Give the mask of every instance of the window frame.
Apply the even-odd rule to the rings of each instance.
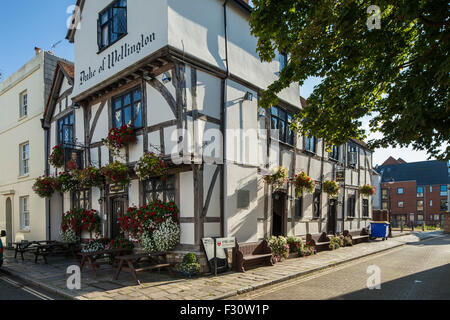
[[[440,196],[444,197],[448,195],[448,190],[447,185],[440,185]]]
[[[368,218],[370,216],[369,213],[369,200],[367,199],[363,199],[362,206],[362,217],[364,218]]]
[[[280,74],[286,65],[287,66],[289,61],[289,57],[287,53],[283,52],[279,53],[279,62],[280,66],[279,70]]]
[[[417,189],[417,198],[423,198],[424,196],[424,187],[422,186],[418,186]],[[419,189],[421,189],[421,192],[419,192]]]
[[[176,175],[169,175],[166,180],[160,177],[156,177],[143,181],[144,199],[144,204],[146,205],[153,201],[159,200],[165,202],[176,202],[177,190],[177,179]],[[167,188],[167,183],[169,179],[173,179],[173,188]],[[158,190],[155,186],[158,180],[162,181],[161,182],[162,188]],[[173,192],[173,200],[169,200],[168,192]],[[149,190],[148,186],[149,182],[153,184],[152,190]],[[162,200],[157,197],[159,193],[163,194]],[[152,199],[154,200],[149,200],[149,194],[152,194]]]
[[[404,208],[404,201],[398,201],[397,203],[397,207],[400,208]]]
[[[339,161],[340,152],[339,151],[339,146],[332,145],[332,150],[329,154],[329,158],[336,161]]]
[[[57,126],[57,142],[65,148],[72,145],[74,141],[73,142],[75,135],[75,116],[74,112],[71,112],[58,119],[56,124]],[[71,141],[64,141],[64,126],[71,126]],[[60,124],[62,123],[62,129],[60,125]],[[67,121],[68,119],[68,123],[64,123]]]
[[[419,211],[423,212],[424,210],[424,200],[417,200],[416,207],[417,211]],[[422,203],[421,208],[421,210],[419,206],[420,201]]]
[[[20,220],[20,227],[22,231],[29,231],[31,228],[30,212],[29,207],[29,196],[22,196],[19,198]],[[25,220],[25,216],[27,216],[26,218]],[[24,222],[28,222],[27,224]]]
[[[143,113],[143,93],[142,86],[138,85],[138,86],[128,90],[121,94],[113,97],[111,100],[112,116],[112,127],[119,129],[121,126],[126,125],[125,121],[124,110],[130,107],[131,111],[131,127],[135,130],[143,128],[144,124]],[[138,103],[140,103],[140,116],[141,122],[139,126],[135,126],[135,110],[134,106]],[[119,109],[121,112],[121,125],[117,127],[116,113]],[[140,95],[140,100],[134,100],[134,95],[138,90]],[[124,101],[127,96],[130,96],[130,103],[125,105]],[[120,99],[121,101],[121,108],[116,108],[116,102]]]
[[[303,196],[299,197],[296,197],[294,201],[294,218],[298,220],[302,219],[303,217],[304,212],[303,207]]]
[[[114,1],[101,11],[100,11],[98,15],[97,26],[97,37],[98,53],[103,51],[117,42],[128,34],[128,0],[114,0]],[[115,9],[125,9],[125,32],[117,35],[117,38],[112,42],[111,37],[114,32],[114,19],[115,15],[113,13]],[[104,35],[103,31],[106,26],[108,28],[107,33],[108,39],[104,45]],[[102,23],[102,16],[107,13],[108,17],[106,21]],[[120,6],[122,1],[125,1],[125,6]]]
[[[353,144],[348,144],[347,153],[347,166],[351,168],[356,169],[357,168],[359,155],[358,149],[357,145]],[[355,154],[355,163],[351,162],[353,157],[351,155]]]
[[[347,201],[347,218],[352,218],[350,219],[356,218],[356,195],[349,195]]]
[[[21,119],[28,116],[28,94],[27,90],[26,90],[19,94],[19,118]],[[26,100],[26,103],[24,103],[24,100]]]
[[[316,137],[315,136],[309,137],[305,136],[304,139],[304,149],[306,152],[310,152],[316,154],[317,152],[317,142],[318,142]],[[311,150],[311,146],[313,146],[313,150]]]
[[[20,168],[19,169],[19,176],[24,177],[22,176],[27,176],[30,172],[30,144],[29,142],[25,142],[19,145],[19,160],[20,158],[19,164]],[[27,157],[24,157],[25,154],[24,149],[25,146],[28,146],[27,151]]]
[[[90,210],[91,208],[91,189],[83,189],[77,190],[72,192],[72,209],[79,209]],[[84,206],[80,205],[84,202]]]
[[[403,187],[399,187],[398,189],[397,187],[397,194],[404,194],[404,188]],[[400,191],[401,189],[401,193]]]
[[[292,124],[294,116],[293,114],[285,109],[278,106],[273,106],[270,111],[270,126],[271,130],[277,130],[277,128],[274,128],[274,120],[276,120],[276,123],[283,123],[283,132],[279,131],[278,140],[283,143],[294,146],[295,142],[295,132],[291,130],[290,124]],[[281,116],[282,113],[284,113],[284,117]],[[276,109],[277,113],[275,114]]]

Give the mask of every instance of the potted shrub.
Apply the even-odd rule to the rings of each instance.
[[[60,168],[64,167],[64,150],[61,144],[57,146],[53,147],[52,152],[49,158],[49,162],[52,166],[56,168]]]
[[[340,248],[342,243],[341,244],[341,239],[339,237],[331,236],[330,237],[330,244],[329,246],[330,250],[335,250]]]
[[[323,192],[327,193],[329,198],[334,198],[338,196],[340,187],[339,186],[337,182],[335,181],[325,180],[322,185],[323,191]]]
[[[113,162],[107,165],[101,169],[101,173],[106,179],[107,183],[112,184],[119,184],[123,186],[124,187],[128,186],[130,182],[129,169],[126,165],[118,161]]]
[[[269,184],[273,185],[275,190],[281,188],[288,180],[288,176],[287,178],[288,173],[286,168],[280,166],[273,174],[264,176],[264,180]]]
[[[359,188],[361,194],[365,196],[369,196],[377,194],[376,193],[376,187],[374,186],[369,185],[365,185]]]
[[[83,188],[87,188],[88,189],[93,187],[97,187],[100,188],[104,183],[104,178],[102,174],[101,169],[95,168],[97,167],[90,166],[81,171],[78,176],[80,186]]]
[[[37,178],[32,188],[34,192],[40,196],[42,198],[51,198],[55,191],[55,187],[56,187],[54,178],[49,176],[44,176]]]
[[[316,187],[316,186],[315,182],[304,172],[299,173],[301,174],[296,175],[294,180],[294,184],[297,194],[297,196],[301,197],[302,196],[304,191],[308,192],[309,193],[313,193]]]
[[[136,136],[135,132],[131,126],[125,125],[119,128],[113,128],[109,130],[107,138],[102,140],[103,144],[115,153],[116,153],[122,148],[128,144],[136,141]]]
[[[285,237],[281,236],[277,237],[274,236],[270,238],[269,242],[269,246],[272,250],[274,255],[274,260],[275,262],[279,262],[283,259],[287,259],[289,254],[289,246]]]
[[[135,168],[136,175],[138,176],[141,181],[146,180],[152,177],[165,177],[167,174],[167,167],[165,163],[162,159],[162,155],[157,155],[151,152],[143,154],[145,155],[136,163]]]
[[[298,237],[288,237],[287,242],[289,246],[289,252],[292,253],[298,253],[298,251],[302,248],[303,244],[303,242],[302,238]]]
[[[179,264],[179,268],[181,272],[185,277],[190,278],[194,275],[199,273],[200,271],[200,264],[198,263],[197,256],[193,253],[189,253],[184,256],[182,262]]]
[[[300,257],[305,257],[310,256],[315,254],[316,252],[315,248],[311,242],[306,242],[299,251],[298,253]]]

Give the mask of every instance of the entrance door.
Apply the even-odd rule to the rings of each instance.
[[[327,223],[327,230],[328,234],[335,234],[336,232],[336,225],[337,205],[337,200],[335,199],[330,199],[329,202],[329,207]]]
[[[121,214],[125,213],[125,199],[122,197],[114,197],[116,198],[112,198],[111,202],[112,204],[111,208],[110,223],[110,237],[113,238],[119,237],[121,232],[120,231],[120,225],[118,219],[119,218]]]
[[[286,195],[283,193],[278,192],[273,194],[273,205],[272,228],[272,235],[275,236],[283,236],[285,232],[285,205]]]
[[[11,198],[7,198],[6,203],[6,233],[7,231],[6,240],[6,246],[8,247],[12,247],[12,236],[13,238],[12,229],[12,205]]]

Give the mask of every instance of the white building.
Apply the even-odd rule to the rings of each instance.
[[[36,178],[44,174],[45,165],[44,142],[45,144],[44,133],[41,126],[41,121],[47,96],[53,79],[53,74],[58,58],[49,53],[36,48],[36,56],[15,73],[0,83],[0,145],[3,151],[0,162],[2,170],[0,177],[0,229],[7,231],[6,245],[23,240],[45,240],[48,236],[46,206],[46,201],[40,198],[33,192],[32,187]]]
[[[170,178],[166,183],[157,178],[142,183],[135,176],[128,189],[100,188],[65,195],[63,199],[52,199],[52,217],[73,206],[86,206],[102,213],[104,235],[117,236],[117,215],[133,204],[139,206],[155,198],[174,199],[181,211],[181,238],[180,251],[201,251],[201,238],[211,236],[235,236],[240,243],[267,238],[274,234],[293,235],[361,229],[367,225],[371,215],[370,200],[359,196],[358,186],[371,183],[372,154],[362,142],[352,141],[328,153],[322,140],[302,138],[286,129],[293,116],[301,107],[298,84],[280,93],[280,105],[267,112],[258,108],[258,93],[277,78],[283,56],[271,63],[262,63],[256,52],[257,39],[250,35],[249,18],[250,8],[245,1],[193,0],[187,1],[175,0],[89,1],[79,0],[80,15],[79,28],[69,31],[68,38],[75,46],[75,68],[73,90],[68,108],[60,108],[61,92],[69,93],[68,89],[58,89],[64,83],[70,84],[70,79],[62,73],[51,96],[44,123],[49,133],[49,148],[58,143],[58,121],[65,117],[72,117],[69,136],[73,137],[74,145],[86,165],[103,166],[116,159],[102,143],[110,128],[122,124],[132,124],[137,132],[137,143],[122,150],[130,170],[146,151],[161,151],[171,163]],[[297,199],[291,182],[274,194],[263,178],[268,172],[264,157],[274,160],[272,166],[279,164],[289,169],[290,178],[304,169],[318,183],[317,193]],[[184,129],[191,138],[190,147],[196,144],[206,153],[209,144],[215,144],[208,135],[213,128],[224,136],[224,147],[207,159],[217,163],[211,163],[190,152],[181,164],[175,164],[173,153],[179,138],[186,142],[186,135],[180,135],[176,129]],[[331,202],[320,190],[320,183],[327,179],[335,179],[338,174],[342,177],[342,190],[338,199]],[[266,131],[281,127],[278,138],[265,140]],[[271,150],[266,147],[275,140],[279,143],[279,150]]]

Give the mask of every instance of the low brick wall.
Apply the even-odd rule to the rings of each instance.
[[[444,231],[446,234],[450,234],[450,213],[446,213],[448,214],[445,214],[444,221]]]
[[[170,263],[177,264],[181,262],[186,254],[190,253],[190,251],[170,251],[172,252],[168,252],[167,257],[168,262]],[[206,273],[210,272],[205,253],[199,252],[194,252],[196,255],[200,265],[200,273]]]

